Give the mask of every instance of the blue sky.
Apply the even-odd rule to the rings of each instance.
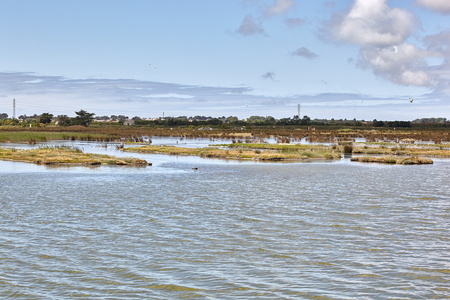
[[[337,1],[275,0],[163,0],[1,0],[0,5],[0,113],[6,112],[12,117],[12,99],[16,99],[16,115],[48,112],[72,116],[81,108],[100,115],[124,114],[130,117],[189,116],[199,115],[248,117],[253,115],[272,116],[278,118],[291,117],[297,114],[297,105],[301,104],[301,114],[313,118],[401,120],[411,120],[423,117],[450,117],[450,0],[341,0]]]

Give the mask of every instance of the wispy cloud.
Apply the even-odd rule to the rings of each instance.
[[[295,6],[295,1],[293,0],[275,0],[273,4],[267,8],[266,8],[264,12],[265,16],[270,17],[276,15],[284,14]]]
[[[305,19],[297,18],[287,18],[285,21],[285,22],[288,26],[292,28],[297,27],[299,27],[305,24],[306,20]]]
[[[264,30],[261,25],[256,23],[251,15],[247,15],[242,22],[238,30],[238,33],[247,36],[262,34],[263,35],[265,34]]]
[[[294,56],[298,56],[303,57],[307,59],[313,59],[317,57],[318,56],[317,54],[313,52],[309,49],[305,47],[301,47],[295,50],[290,53]]]
[[[301,103],[306,115],[311,117],[326,118],[350,118],[404,119],[403,116],[420,118],[428,116],[435,117],[441,112],[450,111],[446,98],[439,99],[438,91],[433,94],[415,97],[415,107],[417,114],[410,113],[401,115],[401,111],[391,108],[406,105],[411,110],[408,99],[409,95],[386,98],[354,93],[326,93],[277,97],[260,96],[252,89],[246,86],[236,87],[214,87],[122,79],[103,79],[99,78],[73,79],[57,76],[43,76],[27,73],[0,73],[0,113],[11,113],[12,99],[16,98],[17,108],[17,115],[25,114],[29,115],[47,112],[57,115],[61,114],[74,115],[75,111],[82,109],[101,115],[123,114],[128,116],[153,117],[161,116],[164,111],[166,115],[176,116],[185,115],[209,115],[213,116],[232,115],[245,118],[254,115],[270,115],[277,118],[293,116],[297,110],[297,104]],[[267,71],[262,77],[272,80],[276,74]],[[435,100],[431,101],[427,100],[431,95]],[[441,90],[450,89],[448,85]]]
[[[261,78],[265,79],[269,79],[274,80],[275,78],[275,73],[273,72],[268,72],[263,74],[262,73]]]

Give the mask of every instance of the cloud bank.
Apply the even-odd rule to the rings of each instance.
[[[324,93],[278,97],[269,97],[256,94],[254,90],[246,86],[236,87],[214,87],[143,81],[128,79],[102,79],[98,78],[72,79],[59,76],[45,76],[28,73],[0,73],[0,113],[12,114],[12,98],[16,99],[17,116],[24,114],[30,115],[49,112],[55,115],[66,114],[73,117],[75,111],[82,109],[101,115],[120,115],[147,117],[160,117],[164,112],[166,116],[193,116],[197,115],[214,116],[236,116],[243,118],[255,115],[270,115],[277,118],[291,117],[296,114],[299,102],[305,114],[314,118],[347,118],[397,120],[407,120],[413,118],[447,116],[440,113],[450,110],[449,104],[444,101],[427,101],[428,95],[415,98],[414,106],[409,105],[408,96],[399,96],[388,98],[352,93]],[[276,73],[268,72],[261,76],[271,80]]]

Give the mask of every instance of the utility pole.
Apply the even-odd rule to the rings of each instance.
[[[16,117],[16,102],[14,97],[13,102],[13,119],[17,118]]]

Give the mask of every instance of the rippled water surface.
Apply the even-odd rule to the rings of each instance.
[[[363,299],[425,299],[450,297],[450,201],[450,160],[435,160],[434,165],[422,166],[379,165],[352,163],[346,159],[339,162],[278,164],[274,163],[244,163],[140,154],[155,165],[145,168],[116,167],[82,168],[51,168],[29,164],[0,161],[0,298],[35,299],[61,299],[74,298],[97,299]]]

